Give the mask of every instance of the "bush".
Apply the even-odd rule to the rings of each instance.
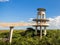
[[[13,35],[13,39],[11,45],[60,45],[60,30],[47,30],[47,35],[45,36],[42,37],[44,38],[40,39],[39,35],[35,36],[34,34],[35,30],[31,28],[29,28],[25,31],[23,31],[19,30],[21,31],[17,30],[19,31],[14,31]],[[0,33],[0,36],[1,38],[8,37],[8,32],[4,32],[6,33]],[[0,43],[0,45],[10,45],[9,42],[5,42],[1,40]]]

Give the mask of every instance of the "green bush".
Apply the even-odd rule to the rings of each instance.
[[[31,29],[29,29],[25,31],[17,30],[18,31],[15,30],[13,34],[13,37],[12,42],[13,43],[9,44],[8,40],[7,42],[5,42],[1,40],[0,41],[0,45],[56,45],[60,45],[60,30],[47,30],[47,35],[42,37],[42,39],[40,39],[39,35],[35,36],[34,34],[35,30],[34,30],[30,28]],[[0,38],[7,38],[9,35],[9,33],[7,32],[2,33],[4,32],[0,33]]]

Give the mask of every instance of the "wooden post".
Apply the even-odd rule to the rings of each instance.
[[[42,27],[40,25],[40,39],[42,39]]]
[[[44,36],[46,36],[46,27],[44,27]]]
[[[15,27],[11,26],[10,29],[10,35],[9,39],[10,45],[12,41],[13,29]]]

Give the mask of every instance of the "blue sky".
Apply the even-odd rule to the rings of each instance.
[[[46,12],[47,18],[51,18],[49,19],[55,18],[59,16],[60,16],[60,0],[11,0],[5,1],[7,0],[3,1],[4,0],[0,1],[0,22],[19,22],[23,21],[28,22],[29,19],[32,18],[36,18],[37,10],[37,8],[45,8],[46,10]]]

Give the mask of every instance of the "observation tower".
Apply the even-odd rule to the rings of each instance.
[[[33,21],[35,21],[37,23],[33,25],[36,28],[35,33],[37,35],[37,31],[39,26],[39,30],[40,30],[40,38],[42,38],[42,34],[46,35],[46,27],[48,27],[50,25],[47,23],[50,20],[46,19],[46,15],[45,12],[46,12],[46,9],[43,8],[39,8],[37,9],[38,13],[37,13],[37,16],[36,19],[33,19]],[[44,32],[42,33],[42,29],[44,29]],[[42,27],[43,27],[43,28]]]

